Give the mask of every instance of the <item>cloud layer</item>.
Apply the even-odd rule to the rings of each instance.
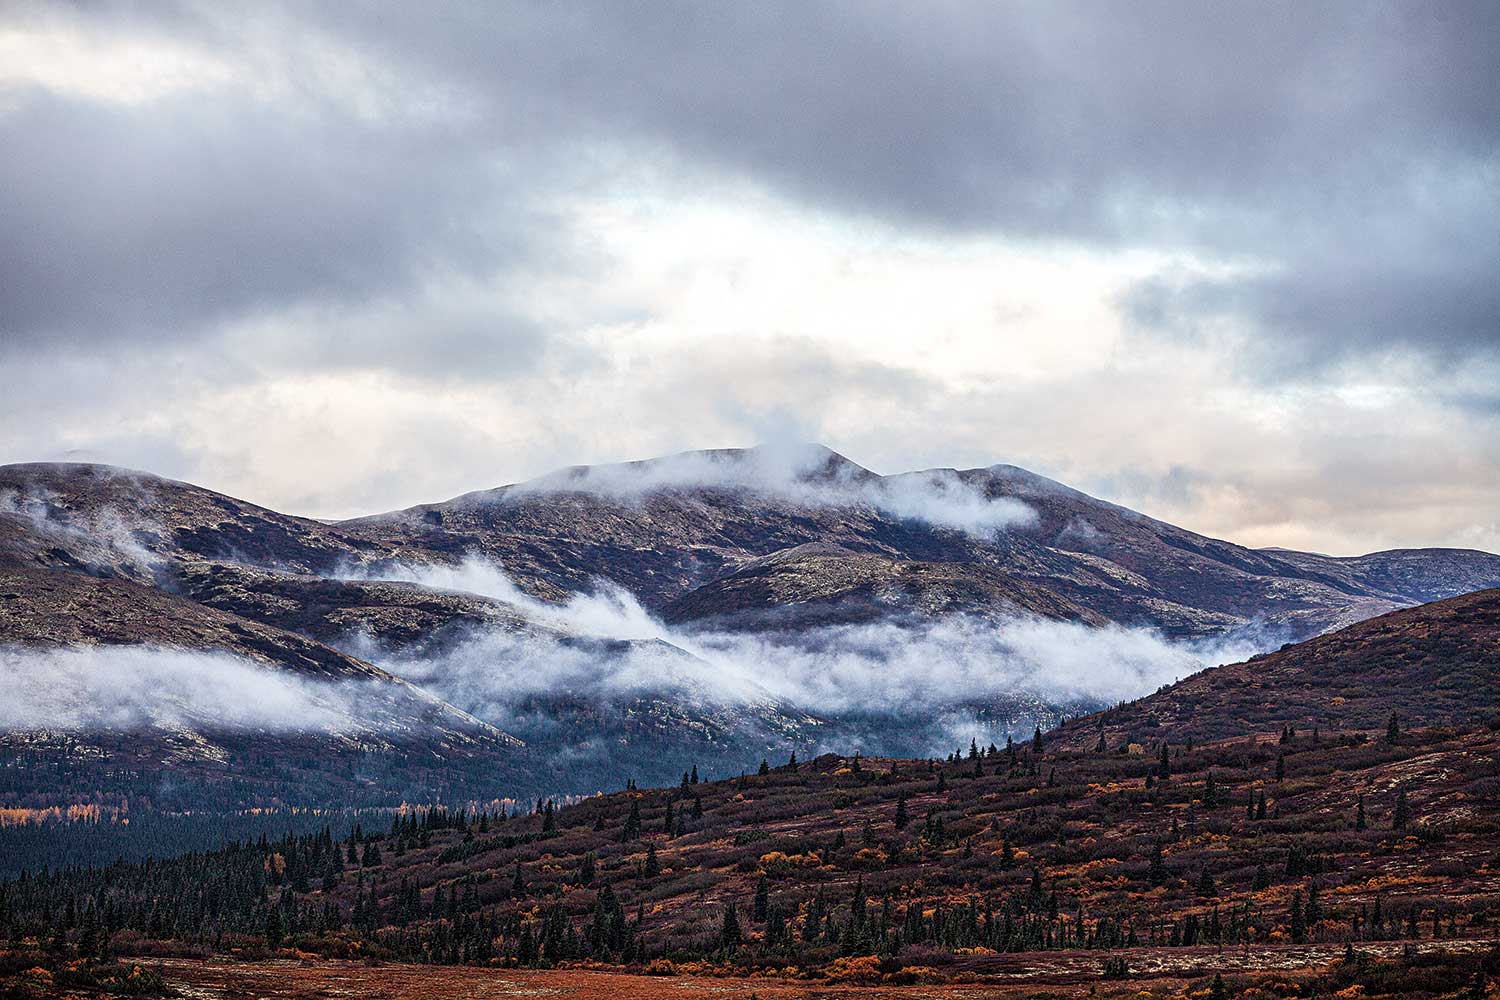
[[[1491,264],[1500,234],[1500,25],[1494,5],[1350,3],[1236,8],[1169,1],[1102,9],[1040,4],[755,5],[427,6],[409,11],[355,4],[269,4],[239,11],[188,1],[160,6],[10,4],[0,23],[0,370],[0,461],[81,457],[149,468],[307,514],[362,514],[530,477],[567,462],[609,461],[783,437],[822,440],[881,471],[1012,461],[1235,541],[1353,551],[1403,544],[1500,545],[1494,498],[1500,486],[1500,290]]]
[[[657,621],[626,592],[606,582],[560,606],[537,601],[520,593],[496,564],[471,558],[456,566],[396,566],[382,570],[382,577],[488,596],[520,607],[530,618],[573,639],[496,630],[477,632],[449,650],[410,656],[354,640],[357,653],[500,728],[535,724],[536,698],[591,699],[618,705],[637,697],[668,697],[676,703],[710,710],[723,706],[782,706],[832,720],[886,716],[907,719],[900,740],[928,727],[926,752],[947,748],[955,733],[993,732],[997,721],[979,722],[979,713],[998,706],[1001,729],[1012,705],[1096,707],[1140,696],[1208,666],[1234,662],[1264,648],[1254,637],[1214,644],[1172,644],[1147,629],[1102,628],[1022,617],[1000,623],[955,617],[932,622],[889,622],[752,635],[681,630]],[[1037,717],[1025,714],[1014,721],[1020,735]],[[866,736],[867,750],[880,751],[879,735]]]
[[[0,731],[53,730],[71,731],[164,729],[251,730],[280,733],[311,732],[352,734],[368,729],[368,712],[361,710],[364,682],[317,683],[290,676],[229,654],[142,646],[54,648],[0,647],[0,682],[7,694],[0,706]]]

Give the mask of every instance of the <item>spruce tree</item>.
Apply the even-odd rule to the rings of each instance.
[[[727,907],[725,911],[719,939],[720,947],[725,948],[733,948],[739,946],[742,941],[742,933],[738,919],[735,905],[732,901]]]
[[[1166,871],[1163,858],[1161,843],[1159,841],[1154,844],[1148,872],[1148,876],[1152,885],[1159,886],[1166,881]]]
[[[639,799],[632,799],[630,811],[622,831],[622,842],[628,842],[639,838],[641,831],[641,820]]]

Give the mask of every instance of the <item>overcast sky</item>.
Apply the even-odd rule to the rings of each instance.
[[[1349,553],[1413,544],[1500,548],[1500,4],[711,3],[26,5],[0,5],[0,461],[90,460],[148,469],[296,513],[335,517],[430,501],[571,465],[786,439],[817,440],[880,472],[1012,462],[1190,528],[1241,542]]]

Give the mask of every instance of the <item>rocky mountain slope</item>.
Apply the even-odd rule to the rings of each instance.
[[[1500,583],[1500,555],[1460,550],[1412,550],[1342,560],[1302,553],[1253,550],[1177,528],[1012,466],[879,476],[826,449],[813,447],[788,456],[751,449],[700,453],[626,465],[574,469],[535,481],[388,514],[342,522],[337,528],[373,547],[424,559],[459,551],[477,551],[503,564],[518,584],[541,597],[586,589],[601,576],[627,587],[646,607],[683,619],[743,616],[742,589],[725,579],[778,552],[803,561],[795,583],[759,600],[768,608],[786,607],[887,583],[891,561],[964,568],[948,572],[979,575],[985,581],[961,607],[1079,616],[1086,611],[1123,624],[1152,626],[1176,637],[1205,637],[1250,627],[1278,629],[1290,641],[1385,611]],[[915,606],[950,607],[942,592],[950,583],[907,572],[903,585]],[[874,559],[857,565],[798,550],[811,543]]]
[[[1185,531],[1011,466],[879,476],[823,448],[786,454],[751,449],[695,453],[647,462],[577,469],[440,503],[331,524],[285,515],[182,483],[95,465],[0,466],[0,560],[144,580],[198,560],[324,577],[354,570],[371,577],[394,565],[451,563],[470,555],[489,557],[528,595],[555,602],[610,579],[647,607],[680,621],[745,620],[747,611],[819,606],[811,622],[839,617],[831,607],[844,603],[852,620],[884,613],[884,603],[921,615],[1023,612],[1067,619],[1151,626],[1178,637],[1209,637],[1249,627],[1279,629],[1291,640],[1405,606],[1500,584],[1500,555],[1462,550],[1403,550],[1345,559],[1281,550],[1253,550]]]
[[[693,453],[621,466],[587,467],[402,511],[332,523],[287,515],[181,482],[102,466],[37,464],[0,467],[0,566],[18,583],[0,626],[0,644],[98,642],[226,649],[295,671],[390,669],[438,694],[454,720],[473,714],[530,745],[526,751],[497,750],[484,784],[589,791],[623,773],[660,780],[694,760],[728,774],[790,747],[862,745],[912,754],[947,732],[950,713],[977,721],[985,733],[1023,732],[1091,704],[1085,695],[996,688],[912,713],[908,701],[867,713],[823,703],[816,687],[778,694],[756,688],[752,657],[810,653],[798,671],[847,669],[826,654],[840,627],[1024,620],[1139,627],[1176,639],[1247,637],[1260,644],[1296,639],[1437,596],[1500,583],[1500,556],[1454,550],[1415,550],[1344,559],[1278,550],[1255,551],[1179,529],[1010,466],[879,476],[824,448],[754,449]],[[627,635],[568,616],[566,603],[612,585],[664,624]],[[781,646],[741,650],[739,690],[725,693],[723,665],[669,644],[730,643],[725,637],[792,636]],[[477,557],[507,578],[498,590],[431,578]],[[44,595],[88,593],[72,612]],[[941,654],[980,658],[1007,655],[964,648]],[[275,757],[276,741],[263,735],[264,758]]]

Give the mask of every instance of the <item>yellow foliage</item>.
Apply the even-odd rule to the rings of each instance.
[[[882,975],[879,970],[879,960],[876,956],[838,957],[826,971],[825,978],[830,982],[870,983],[881,981]]]

